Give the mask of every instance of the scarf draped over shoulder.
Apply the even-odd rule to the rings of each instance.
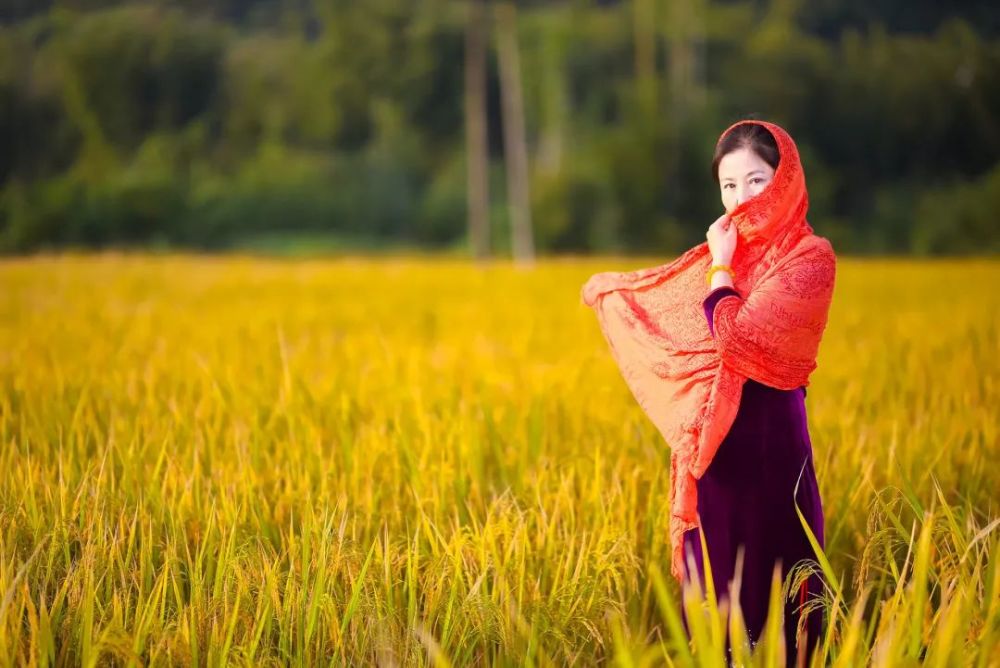
[[[679,580],[684,579],[683,533],[699,526],[696,482],[705,472],[735,419],[746,378],[786,391],[808,385],[827,320],[834,286],[836,258],[829,240],[815,235],[805,216],[809,202],[798,151],[791,137],[780,126],[761,121],[740,121],[723,132],[719,139],[742,122],[763,125],[776,139],[780,159],[771,182],[758,195],[740,204],[730,214],[738,235],[733,261],[735,294],[720,298],[713,313],[713,337],[701,305],[709,290],[704,279],[713,262],[705,241],[665,265],[626,272],[604,272],[593,275],[581,289],[581,301],[595,310],[602,333],[630,391],[670,447],[669,531],[671,546],[671,573]]]

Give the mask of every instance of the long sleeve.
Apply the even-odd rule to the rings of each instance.
[[[713,318],[715,307],[719,300],[726,296],[730,295],[740,297],[739,293],[733,287],[727,286],[720,286],[710,292],[708,296],[703,301],[703,306],[709,329],[713,336],[715,335],[714,330]]]

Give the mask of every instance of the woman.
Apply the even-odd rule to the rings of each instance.
[[[815,557],[794,508],[796,503],[822,546],[824,537],[822,508],[815,477],[804,400],[826,324],[834,286],[836,258],[829,241],[814,234],[805,217],[809,201],[796,145],[782,127],[766,122],[746,119],[728,128],[717,141],[713,170],[726,212],[710,226],[705,241],[666,265],[628,272],[602,272],[591,277],[581,291],[583,302],[595,309],[603,332],[628,387],[671,447],[670,516],[671,572],[682,583],[705,578],[699,531],[703,531],[716,588],[724,601],[741,556],[739,600],[751,644],[759,640],[765,620],[772,572],[776,564],[783,578],[797,561]],[[786,658],[791,665],[809,657],[820,631],[819,612],[807,616],[804,638],[797,633],[800,604],[820,591],[821,583],[814,575],[785,607]]]

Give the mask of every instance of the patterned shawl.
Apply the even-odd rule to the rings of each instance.
[[[728,128],[720,137],[740,123],[756,123],[768,129],[776,139],[780,158],[772,181],[756,196],[742,203],[730,213],[739,235],[732,265],[737,293],[718,300],[713,316],[714,338],[705,319],[702,303],[709,291],[704,278],[713,261],[705,241],[665,265],[627,272],[604,272],[593,275],[580,290],[583,303],[593,308],[613,356],[631,392],[671,448],[670,511],[671,573],[679,580],[684,579],[683,533],[699,526],[696,480],[703,475],[737,415],[743,384],[748,377],[774,388],[788,390],[808,385],[827,320],[834,286],[836,257],[829,240],[815,235],[805,216],[809,201],[798,151],[791,137],[780,126],[760,121],[741,121]]]

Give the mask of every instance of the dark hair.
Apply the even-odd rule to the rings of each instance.
[[[721,159],[729,153],[744,147],[748,148],[773,168],[777,169],[780,157],[776,141],[772,133],[763,126],[755,123],[743,123],[733,128],[721,139],[716,148],[711,166],[713,176],[718,184],[719,179],[718,170]]]

